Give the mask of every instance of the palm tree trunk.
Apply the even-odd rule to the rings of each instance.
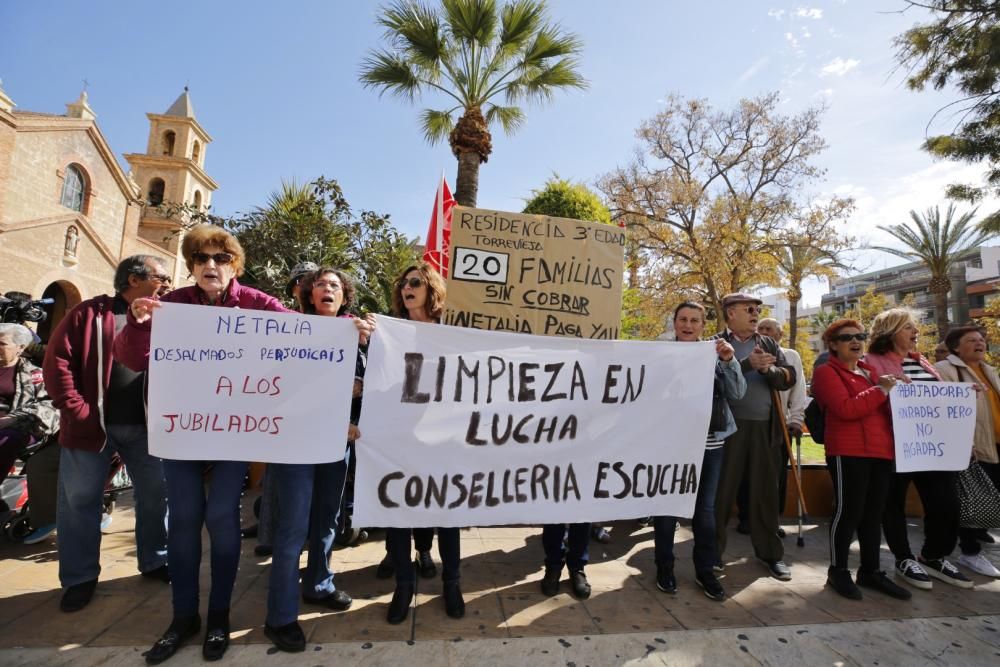
[[[461,151],[458,156],[458,167],[456,179],[456,189],[454,195],[457,204],[469,207],[476,207],[478,194],[478,179],[480,164],[480,158],[478,153],[471,151]]]
[[[938,342],[943,341],[949,330],[949,322],[947,308],[947,292],[935,292],[934,295],[936,321],[937,327],[937,334]]]
[[[797,300],[789,299],[789,342],[788,347],[793,350],[796,349],[797,325]]]

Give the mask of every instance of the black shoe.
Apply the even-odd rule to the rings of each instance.
[[[776,533],[779,538],[784,539],[787,535],[785,530],[781,527],[778,527]]]
[[[657,588],[663,592],[672,594],[677,592],[677,586],[672,564],[670,565],[663,565],[657,566],[656,581]]]
[[[376,572],[376,577],[379,579],[388,579],[394,576],[395,572],[395,568],[393,562],[387,554],[377,567]]]
[[[273,554],[273,549],[271,545],[265,545],[259,544],[254,547],[254,554],[257,556],[269,556]]]
[[[830,567],[828,570],[828,575],[827,584],[843,597],[854,600],[859,600],[863,599],[863,593],[857,588],[849,570]]]
[[[702,588],[706,597],[715,601],[723,601],[726,597],[725,591],[721,584],[711,571],[696,573],[695,580],[698,585]]]
[[[160,664],[173,656],[183,643],[188,639],[196,635],[200,629],[201,621],[197,614],[189,617],[175,617],[168,629],[145,655],[146,663],[152,665]]]
[[[259,524],[254,524],[245,528],[241,529],[241,537],[244,539],[249,539],[256,538],[258,534],[259,528]]]
[[[221,659],[224,655],[229,645],[229,632],[224,628],[212,628],[207,631],[202,648],[203,658],[207,661],[216,661]]]
[[[463,617],[465,613],[465,604],[460,587],[459,581],[448,581],[444,582],[443,593],[444,602],[447,615],[452,618],[458,619]]]
[[[326,596],[319,598],[311,598],[303,597],[304,603],[323,606],[338,611],[343,611],[349,609],[353,602],[351,596],[342,590],[337,590]]]
[[[570,572],[570,578],[572,590],[575,596],[580,599],[588,599],[591,593],[591,587],[587,580],[586,576],[583,570],[578,570]]]
[[[647,516],[645,517],[641,517],[636,521],[640,527],[647,527],[653,523],[653,516]]]
[[[149,571],[140,573],[142,577],[159,580],[165,583],[170,583],[170,578],[168,566],[166,564]]]
[[[773,561],[764,561],[764,562],[768,569],[771,576],[776,579],[783,581],[788,581],[792,578],[790,569],[782,560],[775,560]]]
[[[553,596],[558,594],[562,567],[552,567],[546,566],[545,573],[541,582],[541,591],[547,596]]]
[[[417,566],[421,577],[429,579],[435,577],[437,573],[437,569],[429,551],[420,551],[418,553]]]
[[[88,605],[91,600],[98,580],[94,578],[93,580],[70,586],[66,589],[61,599],[60,608],[63,612],[73,612],[81,610]]]
[[[594,526],[592,529],[592,535],[594,540],[602,544],[607,544],[611,542],[611,535],[604,527],[598,526]]]
[[[414,586],[411,584],[397,584],[387,612],[387,622],[394,625],[404,622],[408,615],[414,594]]]
[[[888,578],[884,571],[865,572],[859,570],[857,574],[857,584],[863,587],[873,589],[900,600],[907,600],[911,599],[912,595],[910,591],[903,588],[896,584]]]
[[[306,646],[306,638],[301,628],[297,622],[293,622],[279,627],[275,627],[265,624],[264,629],[265,634],[274,644],[279,650],[292,653],[304,651]]]
[[[736,531],[741,534],[745,535],[749,535],[751,532],[749,525],[747,522],[740,520],[736,528]]]

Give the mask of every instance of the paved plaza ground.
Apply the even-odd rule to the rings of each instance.
[[[385,552],[380,532],[363,544],[333,552],[338,586],[355,597],[350,611],[335,613],[304,605],[299,618],[310,644],[303,655],[277,654],[262,631],[270,560],[253,555],[254,540],[246,540],[232,606],[233,645],[225,660],[232,664],[357,664],[509,665],[528,662],[532,665],[686,664],[851,665],[1000,664],[1000,582],[974,575],[975,590],[962,590],[937,582],[932,592],[914,591],[913,601],[901,602],[871,592],[860,602],[845,600],[824,586],[829,555],[825,523],[807,527],[804,547],[797,547],[792,524],[784,545],[794,579],[787,584],[773,580],[753,557],[748,538],[732,532],[722,582],[730,596],[723,604],[708,600],[695,585],[690,561],[691,531],[682,526],[677,541],[679,593],[668,596],[655,588],[652,531],[628,520],[611,525],[611,544],[591,543],[591,563],[586,570],[594,592],[585,602],[574,599],[565,580],[560,595],[549,598],[541,594],[542,552],[539,528],[470,528],[462,532],[462,585],[468,607],[465,619],[453,620],[445,616],[439,581],[419,579],[414,608],[407,623],[394,627],[384,621],[393,583],[375,578],[375,568]],[[60,613],[55,539],[33,546],[0,542],[0,665],[134,665],[171,621],[169,586],[139,577],[135,567],[133,516],[126,495],[103,539],[101,580],[92,603],[82,613]],[[199,641],[177,655],[170,664],[201,663]],[[208,555],[202,568],[203,601],[208,593]],[[919,530],[912,526],[911,541],[919,545]],[[883,565],[889,567],[892,557],[883,550]],[[1000,563],[1000,550],[987,552]]]

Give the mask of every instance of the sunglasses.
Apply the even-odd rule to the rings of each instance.
[[[205,264],[211,259],[218,265],[223,265],[231,263],[235,257],[232,254],[223,252],[210,255],[202,252],[192,252],[192,259],[195,264]]]
[[[763,307],[754,305],[748,305],[740,308],[741,310],[745,310],[748,314],[759,314],[763,312]]]
[[[408,279],[405,278],[399,281],[399,286],[401,289],[408,286],[413,289],[420,288],[424,283],[424,279],[417,277],[412,277]]]
[[[868,333],[861,333],[851,334],[845,333],[843,334],[839,334],[833,337],[834,341],[844,342],[848,342],[854,340],[861,342],[866,340],[870,337]]]

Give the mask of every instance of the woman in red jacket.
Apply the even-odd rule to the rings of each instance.
[[[816,368],[812,381],[812,392],[825,414],[825,444],[828,468],[833,481],[836,507],[830,528],[831,561],[827,583],[842,596],[859,601],[863,597],[858,585],[880,591],[898,599],[910,599],[910,593],[890,580],[879,567],[882,513],[893,471],[894,445],[888,394],[897,381],[894,375],[876,375],[873,369],[861,360],[868,335],[857,320],[839,318],[824,331],[822,338],[830,353],[827,363]],[[855,584],[847,567],[849,551],[856,532],[859,541],[861,562]]]

